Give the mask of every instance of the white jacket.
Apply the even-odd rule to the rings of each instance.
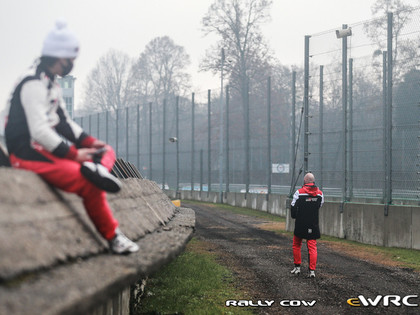
[[[66,110],[61,88],[53,76],[52,80],[39,65],[36,69],[32,69],[20,79],[13,92],[8,105],[8,115],[6,119],[5,137],[6,143],[9,153],[25,159],[31,159],[33,148],[35,142],[51,153],[60,157],[66,157],[70,158],[74,157],[74,152],[61,136],[80,146],[82,141],[88,136],[79,125],[72,120]]]

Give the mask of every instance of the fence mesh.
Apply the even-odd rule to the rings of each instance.
[[[391,187],[391,200],[419,200],[419,170],[420,64],[420,9],[416,8],[406,12],[394,12],[392,22],[392,83],[388,82],[388,16],[340,27],[351,28],[351,36],[347,36],[347,67],[343,62],[344,41],[332,30],[312,35],[309,40],[309,123],[308,170],[314,173],[318,184],[329,195],[341,196],[346,200],[363,197],[379,199],[386,203],[387,187]],[[186,97],[169,96],[166,101],[156,104],[150,103],[76,118],[77,122],[91,134],[106,141],[116,149],[117,155],[135,164],[144,176],[173,189],[219,191],[220,182],[224,191],[269,192],[287,194],[303,165],[305,131],[302,124],[304,86],[303,69],[295,69],[295,82],[292,71],[260,80],[250,80],[247,101],[236,89],[223,90],[224,98],[220,98],[220,89],[201,91]],[[387,117],[386,105],[389,86],[392,86],[392,118]],[[391,125],[391,140],[386,139],[387,118]],[[272,165],[281,168],[281,172],[272,172]],[[343,80],[347,81],[347,89],[343,89]],[[387,165],[391,165],[391,173],[387,173]],[[177,137],[177,141],[171,142],[167,140]],[[220,113],[222,103],[223,123]],[[219,171],[222,165],[222,178]],[[221,146],[221,127],[223,134]]]

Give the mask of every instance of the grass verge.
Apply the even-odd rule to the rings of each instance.
[[[209,250],[208,245],[204,242],[192,239],[184,252],[180,256],[149,279],[146,288],[145,293],[140,305],[141,311],[136,314],[232,314],[253,314],[251,311],[243,309],[229,309],[224,306],[226,300],[235,299],[240,299],[241,293],[234,285],[234,279],[231,272],[217,262],[217,256]]]
[[[420,273],[420,251],[418,250],[400,248],[390,247],[385,247],[365,244],[353,241],[338,238],[329,236],[322,236],[321,242],[323,242],[329,245],[333,248],[338,247],[345,250],[349,254],[368,260],[390,266],[412,269]]]

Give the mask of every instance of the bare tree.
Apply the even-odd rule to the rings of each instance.
[[[376,71],[378,76],[381,76],[382,60],[382,51],[387,49],[387,12],[393,12],[393,48],[394,74],[396,81],[399,81],[406,72],[411,68],[412,64],[410,62],[417,53],[418,57],[418,49],[412,49],[419,46],[417,44],[418,40],[402,39],[400,38],[406,25],[410,22],[411,16],[414,8],[400,0],[378,0],[371,6],[371,11],[374,19],[364,24],[364,30],[368,37],[378,46],[372,57],[377,70]]]
[[[173,40],[167,36],[155,38],[149,42],[133,67],[133,73],[135,81],[137,94],[140,99],[152,101],[156,104],[161,104],[162,101],[172,95],[179,95],[184,93],[189,86],[190,79],[190,75],[185,72],[186,67],[190,64],[190,58],[183,47],[175,44]]]
[[[122,52],[112,49],[102,56],[88,76],[84,94],[84,108],[91,111],[103,110],[101,111],[113,110],[124,107],[132,106],[134,97],[134,90],[131,70],[132,68],[132,60],[128,55]]]
[[[216,45],[208,49],[206,55],[201,65],[201,69],[205,71],[212,71],[216,73],[220,72],[222,63],[221,52],[223,47],[226,57],[226,62],[224,62],[224,70],[227,75],[230,86],[238,91],[242,97],[243,103],[245,104],[247,93],[247,86],[251,77],[255,82],[260,82],[270,74],[270,62],[272,59],[270,50],[264,40],[262,33],[260,29],[260,25],[268,21],[270,17],[268,12],[272,2],[271,0],[216,0],[210,7],[207,13],[202,19],[203,29],[206,35],[213,33],[217,35],[220,39]]]
[[[190,63],[190,58],[183,47],[178,45],[168,36],[164,36],[155,38],[148,43],[133,66],[132,70],[134,83],[135,97],[138,104],[143,107],[150,102],[152,103],[152,110],[155,121],[153,125],[158,135],[162,127],[162,123],[163,101],[166,100],[167,104],[167,113],[166,117],[173,117],[175,113],[175,96],[183,96],[190,85],[190,75],[186,72],[186,68]],[[175,122],[172,118],[166,121],[167,125],[167,130],[173,130]]]

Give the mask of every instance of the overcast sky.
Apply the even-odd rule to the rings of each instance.
[[[172,38],[176,44],[183,46],[191,58],[192,64],[189,70],[192,76],[192,84],[196,92],[218,87],[219,79],[204,73],[198,73],[198,66],[205,53],[205,49],[211,45],[215,38],[204,37],[201,28],[201,20],[214,0],[36,0],[0,0],[0,110],[4,107],[14,84],[19,75],[39,57],[44,37],[53,27],[57,18],[62,17],[66,19],[69,27],[79,37],[81,49],[72,74],[77,78],[75,104],[76,108],[80,105],[85,79],[99,58],[112,48],[123,51],[132,57],[138,57],[149,41],[156,37],[166,35]],[[274,0],[271,12],[271,21],[263,27],[264,34],[279,61],[286,65],[303,65],[303,52],[304,36],[339,27],[343,24],[351,24],[371,18],[371,6],[376,0]],[[404,0],[408,4],[419,5],[419,0]]]

